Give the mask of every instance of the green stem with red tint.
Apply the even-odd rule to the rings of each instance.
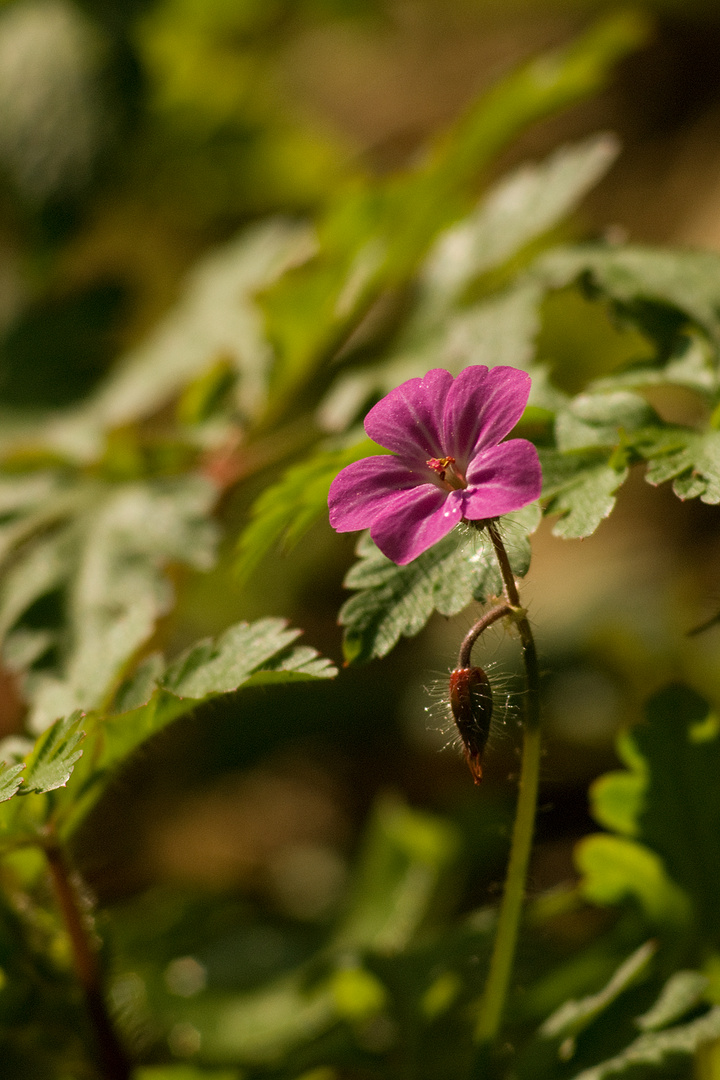
[[[493,951],[475,1033],[475,1040],[486,1047],[496,1043],[504,1014],[513,966],[525,892],[528,865],[533,839],[541,758],[539,669],[534,637],[525,611],[521,606],[516,583],[496,522],[492,520],[486,526],[496,554],[503,580],[505,596],[517,626],[521,641],[526,680],[525,709],[523,720],[523,751],[519,790],[508,865]]]

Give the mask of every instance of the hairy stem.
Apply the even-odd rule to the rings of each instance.
[[[512,970],[524,897],[527,872],[533,837],[541,756],[540,723],[539,670],[535,643],[527,616],[521,607],[519,595],[507,554],[495,522],[487,524],[487,530],[493,544],[503,579],[505,595],[514,615],[521,641],[526,680],[522,763],[517,806],[513,829],[510,854],[494,946],[475,1035],[477,1042],[490,1045],[497,1040],[503,1016]]]
[[[75,971],[84,993],[87,1010],[96,1039],[99,1063],[103,1080],[131,1080],[131,1066],[114,1030],[106,1008],[97,951],[90,928],[83,910],[76,883],[68,867],[63,850],[55,837],[50,836],[44,845],[44,849],[58,905],[71,942]]]
[[[458,661],[458,667],[467,668],[471,666],[471,655],[473,646],[482,633],[492,624],[505,616],[513,614],[513,610],[509,604],[503,604],[492,609],[477,621],[466,635],[461,644]]]

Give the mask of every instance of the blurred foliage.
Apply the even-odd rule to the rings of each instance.
[[[359,430],[364,411],[392,387],[433,367],[512,364],[532,374],[532,398],[517,430],[537,444],[544,467],[543,499],[503,523],[514,572],[524,577],[543,514],[558,538],[589,538],[612,512],[622,485],[644,507],[634,476],[671,487],[689,521],[711,531],[720,501],[720,255],[587,236],[577,210],[620,153],[614,135],[587,135],[507,173],[512,144],[529,128],[604,90],[651,32],[645,15],[615,11],[567,42],[511,70],[402,167],[381,174],[295,94],[284,70],[297,43],[328,27],[380,33],[399,20],[399,5],[362,0],[5,0],[0,9],[0,634],[7,701],[0,769],[0,1056],[8,1080],[104,1080],[77,970],[77,934],[45,862],[64,849],[101,894],[97,904],[78,891],[79,921],[102,939],[103,999],[138,1080],[438,1080],[465,1080],[482,1070],[471,1036],[494,934],[495,893],[510,830],[507,785],[466,791],[449,759],[433,760],[397,727],[419,671],[446,666],[433,627],[500,591],[493,555],[478,533],[458,530],[406,568],[393,565],[363,536],[340,613],[347,667],[341,674],[287,624],[299,622],[328,653],[339,652],[334,618],[350,550],[322,527],[329,483],[343,465],[379,450]],[[527,906],[504,1039],[513,1052],[493,1069],[521,1080],[594,1080],[644,1069],[715,1076],[719,1034],[717,719],[708,700],[716,656],[695,663],[705,695],[681,685],[658,690],[711,636],[678,642],[671,660],[629,624],[611,640],[578,645],[591,676],[624,681],[623,721],[652,690],[644,719],[617,742],[622,764],[592,785],[591,811],[600,827],[576,846],[577,883],[534,893]],[[222,841],[230,851],[232,886],[200,889],[156,868],[134,880],[128,850],[189,847],[193,824],[211,861]],[[492,754],[511,773],[512,704]],[[215,827],[206,832],[200,798],[217,799]],[[579,704],[578,730],[596,703],[588,691]],[[538,876],[550,827],[540,814]],[[563,657],[550,649],[551,677],[563,677]],[[590,829],[581,809],[566,838]],[[387,656],[364,677],[352,667]],[[403,640],[428,628],[413,652]],[[103,864],[120,868],[103,888]]]

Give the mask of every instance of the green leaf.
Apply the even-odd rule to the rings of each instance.
[[[562,221],[604,174],[617,156],[619,145],[614,136],[603,133],[559,149],[538,165],[525,164],[497,184],[470,215],[440,235],[429,254],[420,277],[420,300],[418,318],[424,324],[441,316],[461,295],[464,289],[479,275],[503,265],[509,258]]]
[[[615,494],[630,474],[626,464],[618,462],[616,453],[609,461],[605,453],[576,451],[564,454],[556,450],[541,448],[539,452],[543,474],[543,499],[548,499],[545,513],[561,515],[553,528],[553,535],[569,538],[581,538],[591,535],[611,512],[615,504]]]
[[[709,978],[700,972],[691,970],[681,970],[674,973],[665,984],[658,998],[648,1011],[634,1021],[644,1031],[656,1031],[661,1030],[681,1018],[701,1003],[705,997],[709,984]]]
[[[580,841],[575,850],[575,862],[582,876],[581,891],[587,900],[600,906],[617,905],[628,899],[634,899],[651,922],[676,928],[687,926],[692,916],[690,901],[687,896],[669,877],[659,856],[642,844],[626,838],[602,834],[592,834]]]
[[[714,402],[718,392],[718,376],[713,350],[707,340],[696,332],[688,331],[679,341],[676,349],[667,360],[660,355],[657,362],[652,364],[641,362],[592,382],[590,389],[594,392],[631,388],[635,389],[659,386],[677,386],[689,389]]]
[[[406,566],[398,566],[385,557],[365,534],[356,548],[361,560],[352,567],[345,580],[345,586],[359,591],[342,606],[338,620],[345,628],[344,651],[348,663],[360,663],[386,655],[402,636],[413,636],[423,629],[434,610],[445,616],[455,615],[473,601],[485,602],[488,598],[502,593],[502,583],[492,547],[486,537],[469,527],[457,529]],[[536,503],[502,519],[505,543],[514,573],[523,577],[529,567],[530,555],[529,535],[539,525],[540,513]]]
[[[701,925],[713,940],[717,940],[718,930],[716,914],[720,903],[720,793],[717,782],[720,765],[720,725],[707,723],[712,714],[709,705],[693,691],[678,685],[656,694],[648,703],[646,723],[633,729],[631,736],[639,754],[648,762],[648,783],[638,820],[641,839],[662,857],[670,875],[693,898]]]
[[[377,804],[367,835],[346,913],[333,936],[333,945],[340,952],[366,949],[385,954],[398,954],[407,947],[421,926],[442,878],[455,861],[459,850],[459,838],[452,826],[437,818],[406,807],[396,799],[386,798]]]
[[[453,827],[436,817],[414,810],[393,798],[381,799],[373,814],[349,896],[348,909],[323,952],[320,964],[317,959],[253,993],[208,995],[180,1005],[180,1016],[201,1031],[203,1060],[210,1065],[230,1063],[269,1065],[280,1063],[294,1047],[305,1045],[345,1020],[355,1022],[378,1010],[388,993],[376,974],[362,964],[364,953],[394,956],[404,952],[419,936],[434,905],[448,883],[459,851],[459,839]]]
[[[192,270],[183,294],[174,308],[160,321],[143,342],[121,359],[99,389],[78,408],[56,416],[45,428],[40,442],[84,462],[101,456],[106,431],[130,424],[159,410],[180,393],[182,389],[220,361],[228,362],[238,375],[235,406],[243,418],[255,417],[264,406],[272,352],[264,334],[261,315],[253,295],[281,275],[287,268],[307,258],[313,252],[314,240],[309,227],[281,219],[273,219],[246,230],[228,243],[205,256]]]
[[[559,451],[566,452],[598,447],[611,448],[618,446],[627,435],[651,424],[658,419],[656,413],[640,395],[624,390],[604,393],[581,394],[572,399],[558,414],[556,421],[556,443]]]
[[[327,515],[327,501],[330,484],[339,471],[350,463],[374,453],[388,453],[368,439],[348,447],[317,452],[307,460],[288,469],[280,481],[267,488],[252,506],[250,522],[241,535],[238,544],[238,558],[236,569],[240,581],[246,581],[257,567],[263,557],[277,547],[287,550],[299,541],[316,520]]]
[[[84,724],[84,714],[77,712],[68,717],[57,721],[39,737],[26,762],[27,770],[23,787],[20,794],[24,795],[32,793],[41,794],[65,786],[78,759],[82,756],[83,750],[76,748],[86,734],[81,728]]]
[[[615,773],[595,784],[591,790],[594,817],[612,826],[620,825],[626,834],[633,834],[638,842],[612,837],[590,836],[580,844],[578,860],[588,877],[583,886],[585,893],[610,889],[611,873],[598,868],[598,858],[605,854],[615,858],[615,890],[640,896],[649,911],[654,902],[648,892],[651,876],[666,876],[691,899],[697,924],[708,940],[716,941],[718,933],[716,914],[720,900],[720,797],[716,779],[720,768],[720,724],[705,700],[687,688],[676,684],[655,695],[647,705],[646,722],[636,726],[625,738],[633,761],[624,787]]]
[[[619,305],[646,332],[677,345],[677,335],[690,324],[703,331],[716,347],[720,345],[720,255],[712,252],[672,250],[629,245],[613,247],[587,245],[571,248],[558,248],[540,257],[533,270],[547,287],[557,289],[579,280],[594,294],[599,294]]]
[[[23,762],[0,771],[0,838],[13,843],[36,839],[39,831],[46,820],[49,807],[48,800],[36,798],[66,786],[83,752],[78,746],[85,736],[85,716],[79,712],[59,720],[39,737]]]
[[[637,449],[647,460],[646,480],[655,486],[673,478],[673,489],[678,498],[685,499],[700,497],[701,501],[713,505],[720,503],[720,432],[713,430],[699,432],[689,429],[669,428],[651,428],[637,440]]]
[[[63,587],[65,624],[59,636],[54,622],[46,628],[59,645],[56,665],[28,673],[25,690],[31,703],[29,726],[36,732],[76,708],[91,709],[101,706],[112,693],[129,660],[152,634],[158,618],[169,610],[173,591],[164,571],[169,561],[181,561],[199,568],[209,568],[214,556],[215,527],[208,518],[216,496],[213,486],[199,477],[192,476],[123,485],[92,484],[87,506],[70,525],[26,547],[7,577],[0,598],[0,629],[7,631],[37,599]]]
[[[407,174],[378,182],[358,182],[338,198],[319,227],[320,245],[317,259],[283,278],[264,298],[269,335],[279,354],[274,383],[279,409],[288,404],[316,367],[332,352],[382,290],[400,285],[411,277],[435,236],[466,210],[475,177],[515,135],[533,122],[594,92],[605,82],[614,63],[644,40],[648,26],[635,14],[622,13],[602,21],[571,46],[533,60],[492,89],[441,139],[421,167]]]
[[[573,1080],[604,1080],[608,1077],[624,1073],[638,1066],[660,1067],[670,1063],[675,1057],[686,1057],[695,1053],[699,1047],[720,1037],[720,1008],[714,1008],[704,1015],[685,1025],[667,1029],[661,1032],[649,1032],[640,1036],[619,1054],[598,1065],[582,1071]]]
[[[13,765],[8,765],[4,763],[0,766],[0,802],[6,801],[16,794],[23,781],[22,773],[25,768],[25,763]]]
[[[622,732],[618,737],[616,748],[619,756],[628,768],[603,774],[590,785],[589,794],[594,818],[607,829],[632,837],[639,833],[639,818],[648,783],[647,761],[636,751],[630,732]]]
[[[540,309],[543,293],[536,281],[521,279],[511,287],[479,303],[450,315],[431,332],[413,337],[412,326],[399,342],[396,352],[385,362],[341,374],[320,406],[318,417],[320,425],[328,431],[342,431],[358,418],[360,410],[371,400],[382,396],[407,379],[424,376],[430,368],[442,367],[456,374],[467,365],[480,364],[488,366],[507,365],[526,369],[534,377],[529,404],[556,407],[564,400],[559,391],[549,392],[543,369],[533,363],[534,344],[540,325]]]
[[[504,262],[521,247],[552,227],[568,212],[611,163],[618,147],[611,136],[601,135],[558,151],[538,166],[525,165],[497,185],[474,212],[440,235],[420,271],[416,304],[393,355],[382,364],[342,374],[322,404],[318,418],[325,430],[342,431],[356,418],[361,407],[374,396],[383,396],[399,383],[439,366],[456,373],[471,364],[516,366],[531,371],[535,381],[529,404],[547,406],[548,394],[537,399],[541,381],[532,367],[534,342],[540,326],[540,307],[545,290],[536,278],[520,277],[512,286],[463,310],[453,309],[466,287],[480,274]],[[554,390],[553,406],[559,405],[562,395]]]
[[[657,942],[649,941],[642,945],[619,966],[605,986],[597,993],[578,1000],[569,1000],[564,1003],[544,1022],[539,1033],[546,1038],[561,1038],[573,1040],[619,997],[624,991],[644,974],[657,949]],[[564,1052],[563,1057],[569,1057],[570,1053]]]
[[[83,757],[77,767],[72,788],[56,796],[54,812],[59,826],[66,834],[74,830],[87,814],[116,770],[133,751],[172,722],[214,698],[246,687],[333,678],[337,670],[311,647],[294,645],[301,631],[288,628],[284,620],[268,618],[250,624],[242,623],[232,627],[215,640],[208,639],[193,646],[172,663],[163,674],[154,677],[159,665],[156,657],[139,673],[137,685],[124,688],[127,695],[143,696],[154,681],[153,692],[146,702],[128,711],[113,715],[89,714],[83,724],[86,734]],[[128,700],[122,693],[118,704]]]
[[[206,700],[211,696],[232,692],[252,679],[255,684],[275,681],[284,682],[296,679],[333,677],[337,671],[331,664],[308,647],[289,648],[301,634],[300,630],[287,628],[284,619],[266,618],[251,624],[241,623],[227,630],[216,639],[207,639],[191,647],[169,667],[158,683],[161,687],[180,698],[192,698],[197,701]]]

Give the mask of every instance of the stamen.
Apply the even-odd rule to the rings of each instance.
[[[426,463],[431,470],[438,474],[439,479],[446,488],[451,491],[464,489],[468,486],[465,478],[456,465],[454,457],[447,456],[442,458],[430,458]]]

